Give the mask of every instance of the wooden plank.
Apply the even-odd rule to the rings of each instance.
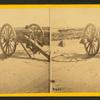
[[[20,43],[28,55],[30,59],[31,58],[32,58],[30,54],[29,54],[27,50],[23,44],[24,43]]]
[[[41,46],[36,43],[31,39],[29,37],[25,35],[24,37],[26,38],[26,41],[27,39],[30,43],[34,44],[32,45],[34,46],[38,49],[41,54],[45,56],[49,61],[50,59],[50,55],[46,54],[42,49]]]

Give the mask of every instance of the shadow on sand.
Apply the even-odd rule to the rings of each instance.
[[[89,57],[87,54],[83,54],[73,53],[65,53],[52,57],[52,61],[59,62],[73,62],[84,61],[88,60],[92,58],[100,58],[100,53],[93,57]]]
[[[26,53],[18,51],[16,52],[14,53],[16,54],[11,55],[13,56],[8,57],[3,54],[2,52],[0,55],[0,60],[4,60],[8,58],[12,58],[21,59],[29,59],[38,61],[49,62],[47,59],[37,58],[34,57],[30,58],[28,57]]]
[[[85,54],[73,53],[63,53],[52,57],[52,61],[57,62],[75,62],[84,61],[88,60],[92,58],[98,58],[96,59],[100,58],[100,54],[99,52],[96,56],[92,57],[89,57],[89,56]],[[38,61],[49,62],[47,59],[41,58],[37,58],[35,57],[29,58],[25,52],[17,51],[18,52],[14,52],[16,53],[14,54],[9,58],[23,59],[29,59]],[[4,60],[10,57],[6,57],[2,52],[0,55],[0,60]]]

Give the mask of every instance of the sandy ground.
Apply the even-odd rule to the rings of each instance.
[[[17,49],[14,55],[8,58],[5,58],[0,49],[0,93],[28,93],[32,92],[30,93],[37,92],[48,92],[49,90],[49,62],[47,62],[44,56],[40,54],[38,54],[34,55],[34,59],[29,59],[29,58],[26,53],[20,45],[19,46],[18,44]]]
[[[53,40],[52,44],[52,48],[51,46],[52,52],[52,56],[53,56],[52,60],[53,60],[51,64],[52,64],[52,73],[51,90],[54,92],[91,92],[89,91],[93,92],[98,91],[100,92],[100,54],[98,53],[95,57],[91,58],[88,58],[87,56],[83,45],[79,43],[79,40],[66,40],[65,43],[66,46],[64,48],[60,47],[58,47],[58,42],[56,41],[55,43]]]

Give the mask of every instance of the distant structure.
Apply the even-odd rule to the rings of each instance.
[[[66,29],[63,29],[57,30],[64,35],[63,36],[62,38],[65,39],[76,39],[80,38],[82,34],[84,29],[82,28],[74,29],[76,28],[70,28]]]
[[[58,45],[58,46],[63,47],[65,46],[65,44],[64,40],[61,40]]]

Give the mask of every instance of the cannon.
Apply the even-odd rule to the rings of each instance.
[[[43,50],[42,51],[42,47],[45,45],[44,41],[46,37],[45,36],[44,32],[40,26],[36,24],[33,24],[27,25],[23,28],[15,28],[10,25],[10,24],[7,23],[5,24],[1,27],[0,34],[0,43],[1,49],[3,53],[6,57],[12,56],[15,53],[17,45],[18,45],[19,42],[24,49],[30,58],[31,58],[31,56],[28,51],[27,49],[30,49],[34,55],[35,54],[38,52],[39,52],[43,55],[49,60],[50,59],[50,55],[48,54]]]
[[[83,36],[81,38],[80,44],[81,43],[84,45],[85,49],[86,52],[89,57],[95,56],[98,52],[99,51],[100,43],[100,36],[99,32],[95,26],[94,24],[90,23],[85,27],[83,34]]]

